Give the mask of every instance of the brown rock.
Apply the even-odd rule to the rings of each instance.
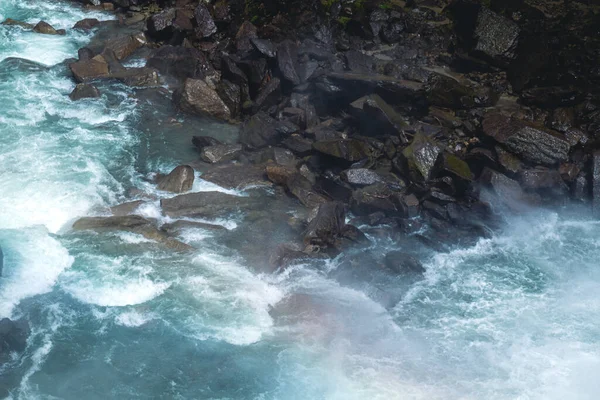
[[[166,176],[158,180],[158,189],[164,191],[176,193],[181,193],[191,190],[194,180],[194,171],[192,167],[186,165],[182,165],[177,167]]]
[[[208,86],[204,81],[196,79],[186,79],[184,85],[174,93],[173,98],[178,107],[184,111],[195,114],[211,116],[220,119],[227,120],[231,118],[231,113],[228,107],[219,96],[215,90]]]

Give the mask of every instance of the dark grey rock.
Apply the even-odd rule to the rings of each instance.
[[[384,181],[382,177],[376,172],[372,170],[365,168],[357,168],[355,169],[350,169],[342,172],[341,176],[344,181],[352,185],[361,186],[367,186],[372,185],[376,183]]]
[[[504,63],[513,59],[516,57],[516,51],[519,40],[520,30],[518,25],[514,22],[493,12],[485,7],[481,7],[477,20],[477,23],[474,34],[476,41],[474,50],[482,53],[491,58]]]
[[[10,352],[20,352],[24,351],[27,345],[27,339],[30,333],[30,329],[28,324],[25,320],[13,321],[7,318],[0,320],[0,364],[8,359]]]
[[[276,121],[267,114],[263,112],[258,112],[242,125],[240,132],[240,137],[239,142],[251,148],[260,148],[277,144],[281,139],[299,131],[299,127],[288,121]]]
[[[216,184],[222,187],[230,189],[246,189],[250,187],[265,186],[272,186],[265,175],[264,167],[255,165],[237,164],[227,164],[229,165],[216,166],[203,174],[202,179]]]
[[[85,98],[96,98],[100,97],[100,93],[98,89],[93,85],[84,83],[81,83],[76,85],[75,89],[69,94],[70,99],[74,101]]]
[[[296,69],[297,67],[297,47],[291,40],[285,40],[279,46],[277,52],[277,59],[278,67],[283,77],[288,81],[295,85],[299,85],[301,81]]]
[[[324,140],[313,143],[313,148],[321,153],[341,159],[351,162],[356,162],[371,157],[374,153],[374,149],[366,142],[355,139],[334,139],[332,140]]]
[[[209,37],[217,32],[217,27],[209,11],[204,4],[199,4],[196,8],[194,12],[195,18],[197,24],[196,33],[198,37],[203,38]]]
[[[242,146],[239,144],[218,144],[211,146],[207,146],[202,149],[200,157],[201,157],[203,161],[210,163],[216,163],[233,159],[242,152]]]
[[[336,241],[341,234],[345,224],[345,209],[343,204],[338,202],[328,202],[320,205],[316,215],[309,224],[304,234],[304,243],[307,245],[313,245],[326,247],[331,245],[335,245]]]
[[[214,217],[230,213],[236,211],[243,205],[248,203],[248,199],[244,197],[235,196],[220,192],[212,191],[214,192],[203,192],[186,194],[167,199],[162,199],[160,203],[164,213],[171,218],[190,217],[194,216],[199,217]]]
[[[543,128],[529,125],[519,120],[496,113],[487,114],[483,122],[483,130],[485,134],[493,138],[520,157],[535,164],[554,165],[560,162],[567,161],[570,148],[570,144],[560,133],[547,130]]]
[[[166,191],[176,193],[180,193],[188,191],[192,188],[194,180],[194,169],[187,165],[181,165],[172,170],[167,176],[161,177],[158,181],[158,190]]]
[[[277,51],[275,47],[270,40],[266,39],[252,38],[251,42],[258,52],[259,51],[262,55],[275,59]]]
[[[207,83],[199,79],[186,79],[182,88],[175,91],[173,95],[173,99],[175,103],[181,110],[194,114],[214,117],[219,119],[228,120],[231,118],[231,112],[230,110],[215,90],[209,87]]]
[[[412,179],[419,181],[429,181],[433,176],[435,166],[439,157],[442,152],[442,147],[432,139],[420,133],[417,133],[410,145],[403,150],[402,154]]]
[[[197,79],[202,79],[211,74],[214,70],[204,54],[197,49],[179,46],[174,46],[166,45],[159,48],[147,61],[146,66],[157,69],[162,75],[171,76],[181,80],[188,78]]]

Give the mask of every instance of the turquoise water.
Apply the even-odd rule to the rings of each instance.
[[[145,177],[153,171],[166,172],[177,164],[197,157],[189,147],[191,135],[205,132],[231,141],[236,129],[197,119],[184,125],[164,123],[174,115],[166,97],[109,83],[100,99],[71,102],[67,96],[74,86],[62,62],[88,41],[90,36],[70,31],[63,37],[39,36],[16,27],[0,26],[0,243],[5,255],[4,273],[0,280],[0,317],[27,318],[33,330],[25,353],[0,368],[0,396],[16,399],[403,399],[598,399],[600,393],[600,224],[579,213],[540,211],[508,220],[504,231],[469,248],[456,249],[448,253],[421,253],[427,269],[424,279],[416,282],[373,271],[367,261],[348,276],[342,259],[323,264],[297,266],[279,275],[261,274],[249,266],[242,251],[212,232],[187,230],[180,238],[199,249],[191,255],[174,254],[137,235],[129,233],[100,234],[72,233],[68,228],[77,217],[104,213],[109,206],[131,199],[132,188],[152,198],[142,211],[145,216],[160,218],[156,199],[164,194],[156,193]],[[58,28],[68,28],[86,15],[108,20],[110,14],[93,14],[60,1],[0,0],[0,19],[13,18],[35,23],[42,18]],[[243,228],[244,219],[238,215],[216,221],[234,232]],[[376,259],[395,244],[380,238],[371,250]],[[216,189],[198,178],[193,191]],[[392,305],[380,301],[382,294],[395,299]]]

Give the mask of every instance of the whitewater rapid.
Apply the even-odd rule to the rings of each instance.
[[[507,219],[505,227],[493,237],[444,253],[418,250],[427,271],[422,280],[412,281],[374,269],[368,262],[349,268],[341,257],[325,263],[295,266],[278,275],[258,273],[248,266],[241,252],[227,245],[217,233],[197,229],[185,230],[179,238],[199,249],[192,255],[175,254],[134,233],[72,233],[69,228],[77,217],[107,213],[107,208],[143,193],[149,201],[138,212],[166,223],[157,204],[161,196],[146,179],[151,172],[166,172],[180,163],[197,158],[189,146],[192,134],[211,134],[230,141],[236,129],[196,119],[189,129],[154,124],[175,115],[160,94],[142,96],[134,89],[110,82],[101,87],[103,97],[73,102],[67,97],[75,85],[62,62],[87,43],[91,35],[69,30],[82,17],[113,18],[110,14],[91,12],[62,1],[0,0],[0,19],[9,18],[35,23],[41,19],[68,31],[66,36],[43,36],[12,26],[0,26],[0,243],[6,260],[0,281],[0,317],[25,318],[33,329],[25,352],[0,368],[0,395],[13,399],[121,399],[125,398],[206,399],[357,399],[596,399],[600,397],[600,223],[589,219],[586,211],[538,211]],[[211,220],[234,233],[249,222],[239,215]],[[371,252],[375,260],[399,244],[374,236]],[[192,191],[220,190],[247,197],[248,192],[228,191],[198,179]]]

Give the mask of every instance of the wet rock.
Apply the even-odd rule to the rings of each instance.
[[[28,324],[25,320],[13,321],[7,318],[0,320],[0,364],[9,359],[9,354],[12,352],[23,352],[27,345],[27,339],[30,333],[30,329]]]
[[[473,50],[497,62],[504,66],[516,57],[516,52],[520,34],[519,26],[514,22],[504,17],[497,14],[485,7],[481,7],[477,20],[474,35],[476,42]]]
[[[439,157],[442,152],[441,146],[432,139],[420,133],[415,135],[413,140],[410,145],[403,150],[402,155],[405,164],[408,169],[410,177],[414,180],[419,181],[429,181],[433,176],[435,166]]]
[[[115,54],[118,60],[123,60],[130,56],[134,52],[141,47],[145,45],[147,41],[144,33],[137,33],[139,34],[118,36],[107,40],[104,44],[104,49],[108,49],[112,50]]]
[[[438,157],[438,162],[435,167],[437,177],[438,176],[449,176],[453,178],[455,182],[460,182],[467,185],[474,180],[474,176],[468,164],[463,160],[451,153],[445,152]]]
[[[351,50],[346,52],[344,56],[345,57],[347,69],[353,72],[353,73],[368,74],[372,72],[375,66],[375,60],[374,58],[363,53],[355,50]]]
[[[400,251],[391,251],[386,254],[384,261],[386,268],[393,272],[397,274],[424,274],[426,271],[423,265],[418,259],[411,255],[407,253]]]
[[[455,109],[459,109],[463,108],[467,109],[476,107],[489,106],[493,105],[497,100],[496,96],[489,90],[481,88],[475,89],[461,80],[452,78],[444,75],[435,75],[429,82],[427,90],[427,97],[430,103],[435,106],[444,107]]]
[[[568,156],[570,145],[558,132],[550,131],[540,127],[529,125],[520,120],[495,113],[491,113],[486,116],[483,122],[483,130],[485,134],[493,138],[500,143],[522,158],[533,163],[538,164],[553,165],[568,160]]]
[[[109,74],[109,70],[108,65],[103,58],[98,57],[94,57],[94,58],[87,60],[78,61],[69,65],[70,69],[73,74],[76,81],[82,83],[95,79],[107,77]]]
[[[82,83],[81,84],[77,84],[73,91],[69,95],[70,99],[74,101],[79,100],[85,98],[96,98],[100,97],[100,92],[94,85]]]
[[[594,214],[598,218],[600,215],[600,150],[596,150],[593,155],[592,164],[592,189],[593,193],[592,198],[592,202]],[[581,186],[584,187],[583,183]]]
[[[147,21],[148,34],[153,37],[162,40],[169,39],[173,34],[175,29],[173,26],[176,16],[177,10],[174,8],[168,8],[150,16]]]
[[[207,116],[211,116],[220,119],[227,120],[231,118],[231,113],[229,109],[214,89],[210,88],[204,81],[197,79],[186,79],[184,83],[183,87],[174,92],[173,99],[176,105],[182,110],[189,113]]]
[[[355,190],[350,201],[350,206],[353,213],[357,215],[368,215],[377,212],[383,212],[387,215],[392,215],[398,211],[397,198],[394,192],[387,187],[387,185],[380,183],[373,184],[364,188]]]
[[[417,197],[413,193],[408,195],[403,195],[400,200],[400,204],[402,208],[403,213],[406,218],[415,218],[419,215],[420,211],[420,203]]]
[[[236,49],[241,52],[250,52],[253,48],[252,40],[258,38],[257,32],[257,28],[253,24],[248,21],[244,21],[240,27],[236,35],[235,40]]]
[[[201,38],[205,38],[211,36],[217,32],[217,27],[209,11],[204,4],[201,4],[196,7],[194,13],[197,26],[196,31],[196,35]]]
[[[6,18],[1,24],[1,25],[10,26],[17,26],[21,27],[25,29],[33,29],[35,25],[27,23],[9,18]]]
[[[200,217],[211,218],[236,211],[243,205],[248,203],[248,199],[243,197],[235,196],[220,192],[200,192],[194,193],[186,194],[167,199],[162,199],[160,203],[163,211],[166,215],[172,218],[189,217]]]
[[[524,104],[532,105],[549,108],[560,107],[565,107],[575,105],[581,102],[585,96],[583,92],[571,86],[559,86],[557,87],[539,87],[526,89],[521,94],[521,98]]]
[[[237,117],[241,111],[241,96],[242,94],[240,86],[225,79],[217,84],[216,90],[219,96],[224,102],[230,110],[233,118]]]
[[[528,200],[519,183],[498,172],[488,168],[485,168],[480,178],[480,181],[488,186],[492,191],[494,197],[488,198],[484,191],[481,195],[482,200],[493,204],[499,200],[503,204],[513,211],[522,211],[528,202]]]
[[[111,212],[113,216],[117,216],[119,217],[134,214],[137,209],[142,205],[147,202],[140,200],[135,201],[124,203],[110,208]]]
[[[187,230],[192,229],[199,229],[211,231],[216,232],[225,232],[228,230],[226,228],[220,225],[216,225],[202,222],[191,221],[185,220],[179,220],[172,223],[162,225],[160,229],[170,235],[178,235]]]
[[[515,174],[519,172],[523,169],[523,164],[519,158],[513,154],[509,152],[500,146],[496,146],[496,151],[498,162],[505,170],[511,173]]]
[[[350,224],[346,224],[343,228],[340,234],[340,240],[336,247],[341,251],[346,249],[350,247],[358,246],[367,246],[371,244],[371,241],[367,237],[360,229],[355,226]]]
[[[377,136],[387,134],[394,135],[398,135],[407,124],[404,118],[398,113],[386,102],[378,95],[373,95],[365,96],[351,103],[352,110],[362,123],[362,130],[366,135]]]
[[[208,136],[193,136],[192,141],[193,145],[199,150],[201,151],[204,147],[217,145],[222,144],[218,139]]]
[[[523,188],[536,190],[543,189],[557,189],[564,188],[566,191],[566,187],[558,170],[541,167],[537,167],[532,169],[522,170],[519,175],[519,181]]]
[[[299,163],[299,159],[290,151],[286,149],[279,147],[270,147],[262,150],[253,154],[251,161],[255,163],[270,163],[274,162],[275,164],[280,165],[287,166],[292,168],[296,168]]]
[[[45,21],[41,21],[33,27],[33,31],[41,34],[58,35],[64,35],[65,31],[61,29],[57,30]]]
[[[270,40],[266,39],[252,38],[251,42],[258,52],[265,56],[269,58],[276,58],[277,50]]]
[[[326,247],[335,245],[345,226],[345,213],[344,204],[337,202],[329,202],[319,205],[316,216],[310,222],[304,234],[304,244],[318,246]]]
[[[282,145],[296,154],[300,156],[304,156],[309,154],[312,150],[313,141],[302,136],[298,134],[293,134],[281,142]]]
[[[183,80],[187,78],[198,79],[203,79],[212,73],[213,69],[203,53],[193,48],[177,46],[171,46],[167,45],[159,48],[148,60],[146,66],[155,68],[163,75],[171,76]]]
[[[276,121],[267,114],[263,112],[259,112],[253,116],[241,126],[239,142],[251,148],[260,148],[277,144],[283,138],[299,131],[298,127],[287,121]]]
[[[364,168],[357,168],[355,169],[350,169],[342,172],[341,176],[344,181],[352,185],[359,186],[367,186],[372,185],[376,183],[383,182],[383,178],[376,172],[372,170]]]
[[[297,71],[297,60],[298,56],[297,52],[298,50],[296,45],[288,39],[280,44],[277,50],[277,61],[278,67],[283,77],[294,85],[299,85],[301,81]]]
[[[211,146],[207,146],[202,149],[200,157],[204,161],[210,163],[216,163],[233,159],[242,152],[242,146],[238,144],[218,144]]]
[[[259,92],[255,99],[254,110],[257,111],[261,109],[267,109],[272,106],[276,105],[281,99],[281,81],[277,78],[272,78]]]
[[[180,165],[174,169],[167,175],[159,179],[157,186],[158,190],[176,193],[182,193],[188,191],[192,188],[194,180],[194,170],[192,167],[185,165]]]
[[[80,61],[84,61],[89,60],[93,58],[95,54],[94,53],[90,48],[84,47],[85,48],[80,48],[78,51],[78,60]]]
[[[129,86],[142,87],[158,86],[160,83],[158,72],[152,68],[143,67],[141,68],[129,68],[116,72],[110,72],[109,78],[117,79],[118,80]]]
[[[251,187],[272,186],[265,175],[264,167],[255,165],[235,164],[216,166],[203,174],[202,179],[216,184],[222,187],[230,189],[238,189],[243,190]]]
[[[102,232],[103,231],[125,231],[139,234],[150,240],[155,241],[175,251],[189,251],[194,249],[190,246],[177,240],[168,237],[165,233],[158,230],[151,222],[140,216],[136,215],[129,215],[127,216],[95,217],[85,217],[78,220],[73,224],[73,229],[76,231],[90,230]]]
[[[269,263],[275,270],[279,268],[284,268],[294,264],[299,263],[311,257],[310,255],[302,251],[296,246],[292,244],[282,244],[277,246],[271,255],[269,259]]]
[[[98,19],[92,18],[87,18],[77,22],[73,27],[73,29],[77,29],[81,30],[88,31],[99,25],[100,21]]]
[[[282,165],[268,165],[266,168],[266,172],[269,179],[276,184],[284,186],[287,192],[295,197],[306,207],[311,209],[329,201],[325,197],[315,191],[313,187],[313,183],[295,169],[294,167]]]
[[[281,165],[276,165],[266,165],[265,171],[269,180],[274,183],[278,185],[287,186],[288,181],[293,175],[297,173],[297,170],[293,167]]]
[[[324,140],[313,143],[313,148],[320,153],[351,162],[354,162],[369,158],[374,154],[374,150],[368,143],[355,139],[335,139],[331,140]]]

